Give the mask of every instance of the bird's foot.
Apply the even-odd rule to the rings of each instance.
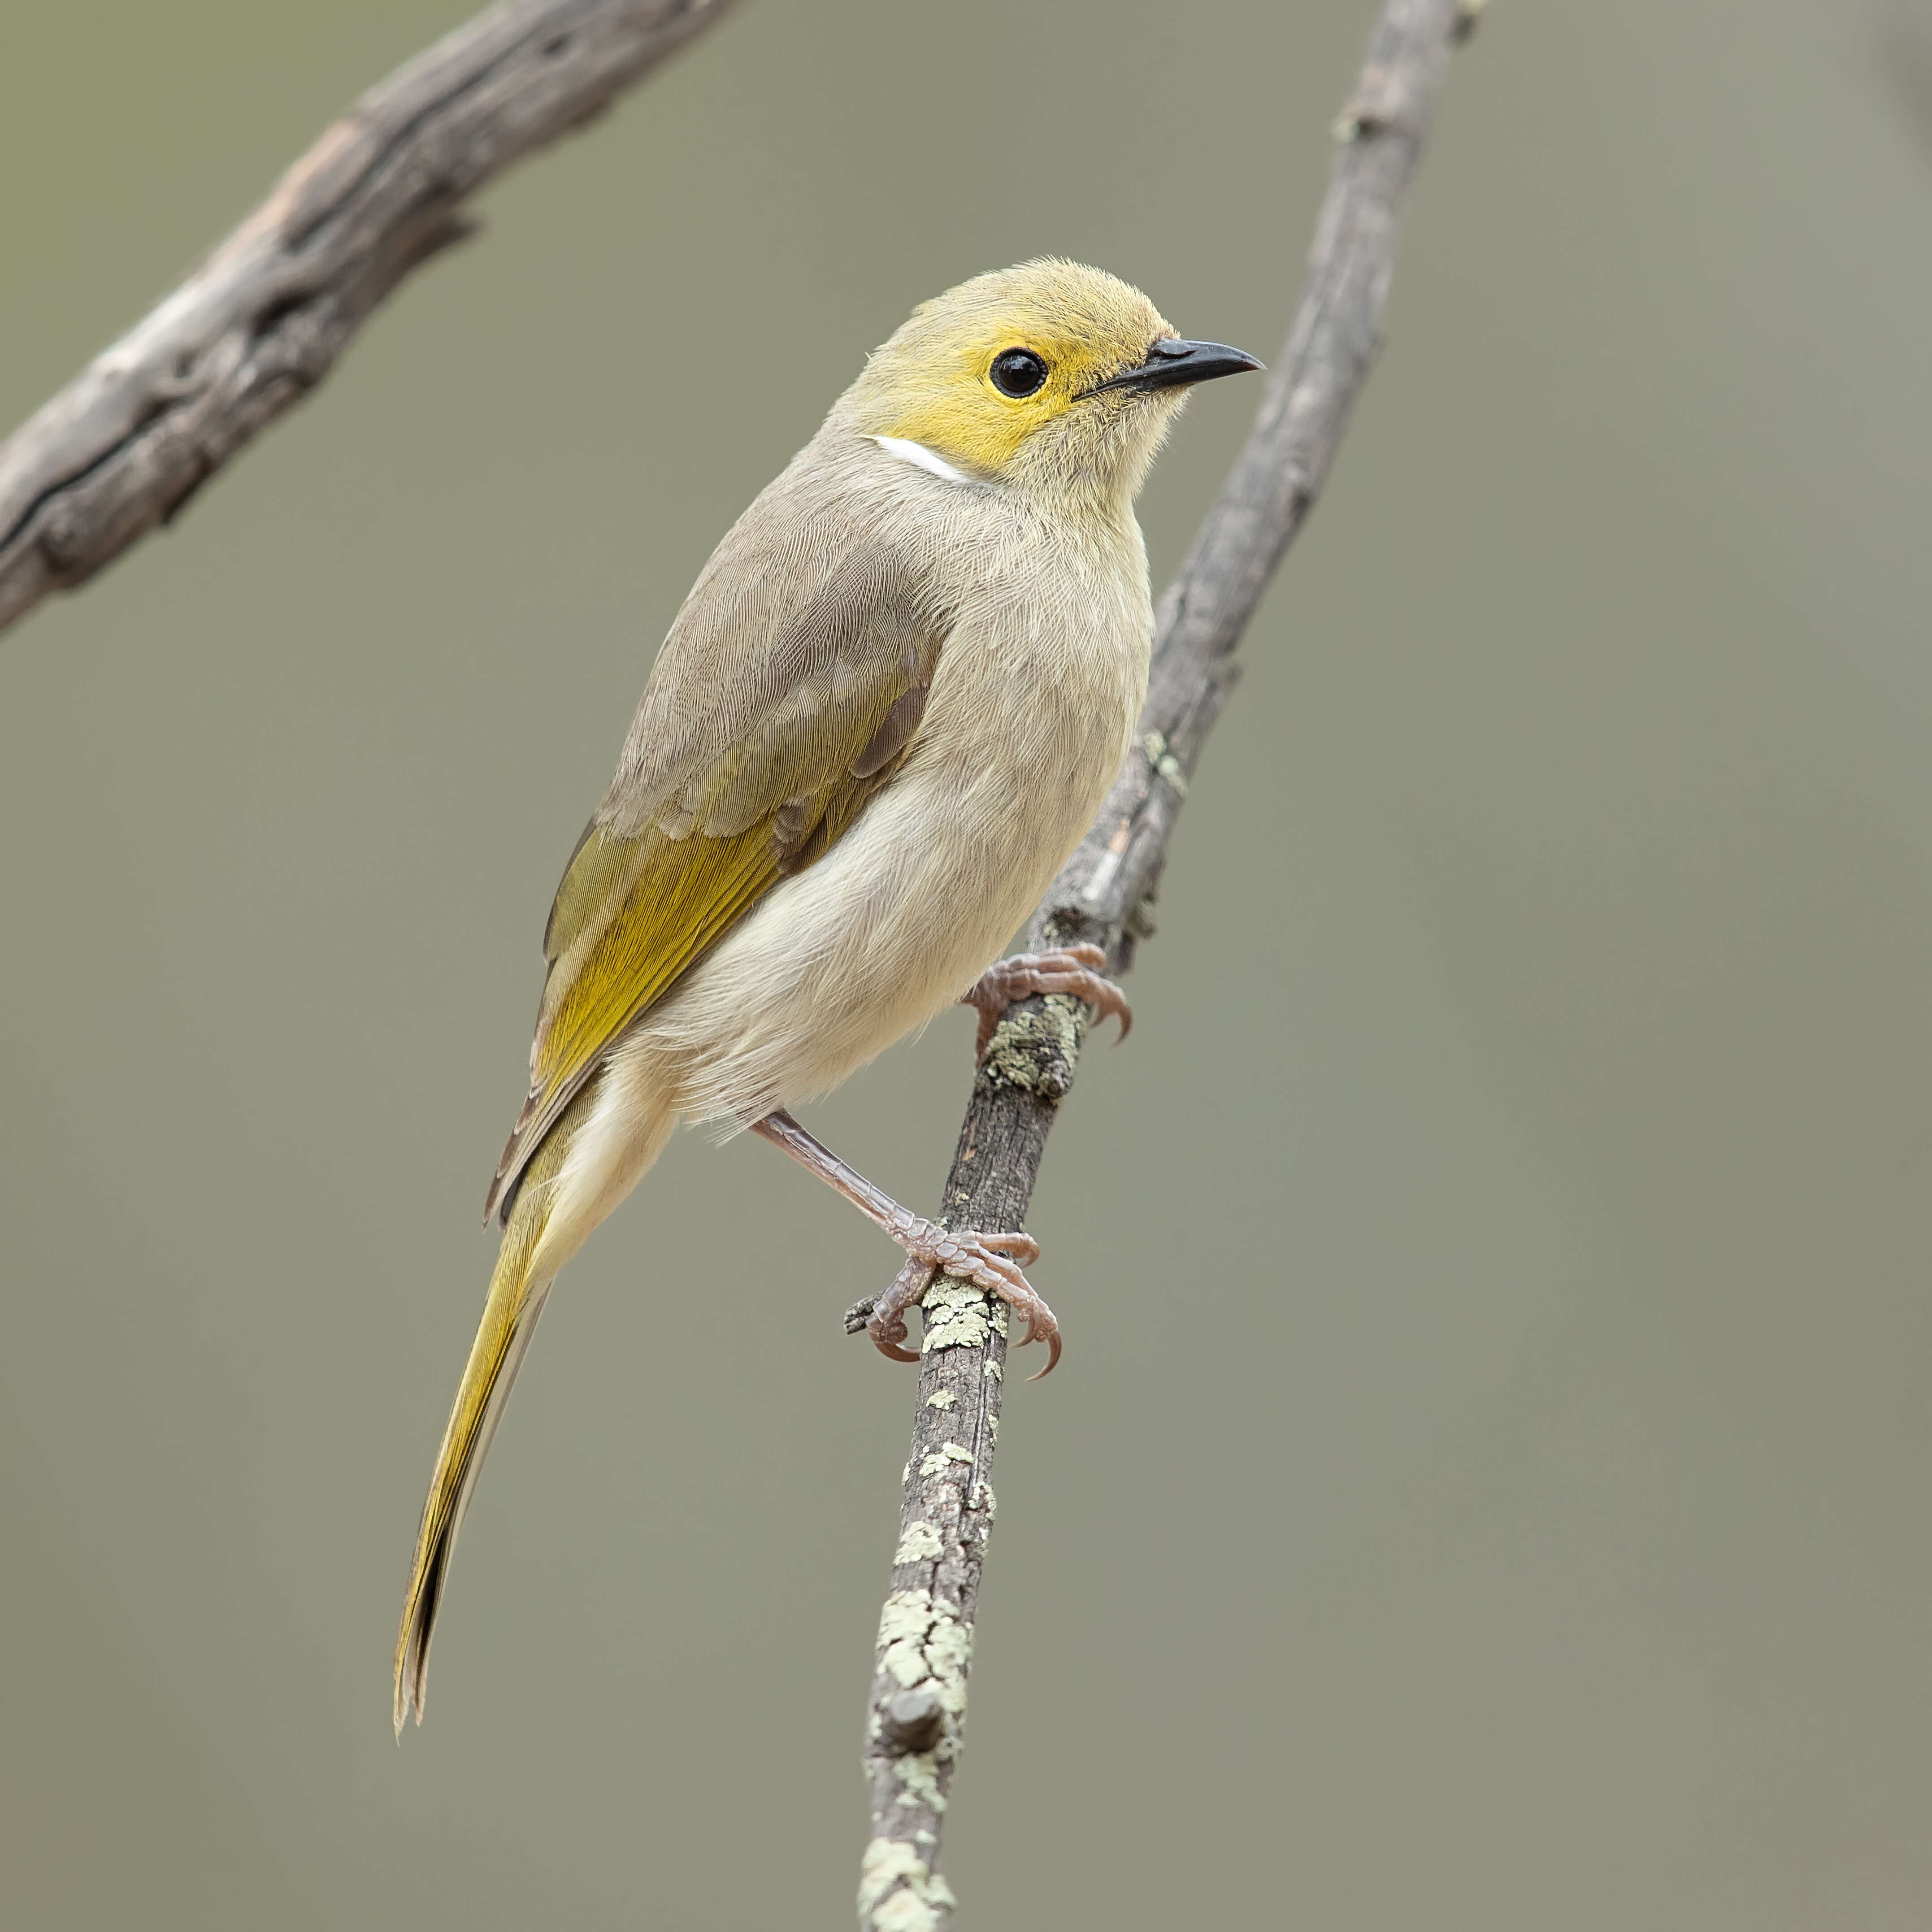
[[[975,1060],[982,1058],[1001,1016],[1011,1003],[1038,994],[1073,994],[1096,1010],[1096,1018],[1114,1016],[1120,1021],[1120,1038],[1124,1040],[1132,1027],[1132,1012],[1121,988],[1094,970],[1106,963],[1103,949],[1088,943],[1039,953],[1016,956],[995,963],[961,999],[960,1004],[974,1006],[980,1014]]]
[[[947,1230],[899,1205],[814,1138],[782,1108],[746,1122],[750,1130],[770,1141],[843,1195],[900,1246],[908,1258],[886,1294],[874,1303],[860,1302],[846,1314],[848,1333],[866,1326],[880,1352],[895,1359],[913,1362],[918,1356],[900,1347],[907,1336],[903,1312],[922,1296],[934,1273],[942,1271],[959,1277],[1005,1300],[1028,1319],[1027,1342],[1046,1340],[1050,1348],[1044,1375],[1057,1364],[1061,1346],[1057,1319],[1021,1270],[1039,1256],[1039,1244],[1025,1233]]]
[[[1049,1357],[1040,1376],[1049,1372],[1058,1360],[1061,1347],[1059,1325],[1049,1306],[1028,1282],[1022,1268],[1038,1258],[1039,1244],[1026,1233],[949,1230],[902,1211],[886,1230],[907,1253],[907,1261],[886,1292],[872,1304],[865,1325],[876,1348],[891,1359],[914,1363],[920,1356],[902,1346],[907,1338],[904,1312],[922,1298],[936,1273],[956,1276],[1004,1300],[1028,1321],[1027,1342],[1045,1341]]]

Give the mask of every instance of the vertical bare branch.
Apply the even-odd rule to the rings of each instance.
[[[1298,310],[1247,441],[1158,612],[1154,670],[1140,736],[1085,839],[1034,916],[1028,945],[1102,944],[1114,972],[1126,970],[1202,746],[1234,680],[1232,653],[1277,564],[1318,495],[1378,343],[1401,211],[1453,45],[1467,34],[1476,7],[1464,0],[1385,0],[1355,92],[1335,129],[1337,148]],[[977,1592],[995,1504],[991,1481],[1007,1354],[1005,1308],[968,1285],[943,1277],[930,1289],[898,1547],[880,1629],[865,1748],[873,1817],[858,1896],[862,1932],[937,1932],[953,1904],[938,1867],[944,1814],[960,1752]],[[1085,1010],[1069,997],[1020,1002],[1004,1017],[977,1073],[940,1209],[948,1226],[1021,1228],[1058,1103],[1071,1088],[1086,1028]]]
[[[368,313],[414,268],[465,232],[461,203],[518,158],[590,118],[727,9],[731,0],[504,0],[412,61],[366,94],[289,170],[272,194],[191,276],[0,446],[0,630],[22,616],[49,592],[81,584],[158,524],[167,520],[262,428],[322,380]]]

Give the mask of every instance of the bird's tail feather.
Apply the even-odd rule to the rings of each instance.
[[[456,1536],[486,1452],[536,1329],[556,1270],[551,1264],[540,1275],[533,1270],[555,1199],[555,1182],[572,1138],[568,1120],[558,1123],[528,1167],[502,1242],[482,1318],[443,1438],[421,1521],[395,1652],[393,1715],[398,1737],[411,1708],[422,1721],[430,1640]]]

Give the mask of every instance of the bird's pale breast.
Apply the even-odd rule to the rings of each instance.
[[[825,1090],[954,1000],[1001,950],[1082,835],[1123,757],[1144,694],[1151,626],[1144,548],[1132,518],[1061,526],[1012,511],[997,498],[908,471],[908,487],[941,493],[937,505],[921,505],[946,605],[954,614],[920,731],[905,764],[834,848],[808,870],[778,885],[616,1051],[620,1080],[672,1081],[682,1114],[744,1118]]]

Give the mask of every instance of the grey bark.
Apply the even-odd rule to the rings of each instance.
[[[724,13],[731,0],[505,0],[430,48],[365,94],[289,170],[272,194],[185,282],[0,446],[0,628],[19,619],[50,591],[82,584],[155,525],[168,520],[262,428],[321,381],[368,314],[410,271],[464,233],[464,200],[523,155],[593,116],[669,53]]]
[[[1030,950],[1088,940],[1104,946],[1114,975],[1130,969],[1190,777],[1237,674],[1232,655],[1275,568],[1315,502],[1376,351],[1392,272],[1398,219],[1454,44],[1467,37],[1477,7],[1466,0],[1386,0],[1355,91],[1335,130],[1337,148],[1296,318],[1266,387],[1253,430],[1158,610],[1151,684],[1138,736],[1092,828],[1034,916]],[[954,1903],[938,1868],[944,1814],[961,1750],[976,1597],[995,1504],[991,1480],[1008,1355],[1006,1310],[968,1284],[942,1276],[929,1289],[898,1544],[880,1624],[864,1748],[873,1815],[858,1897],[862,1932],[936,1932]],[[1072,1087],[1088,1018],[1076,999],[1052,995],[1016,1004],[1002,1019],[977,1072],[940,1209],[947,1226],[1020,1229],[1058,1106]]]

